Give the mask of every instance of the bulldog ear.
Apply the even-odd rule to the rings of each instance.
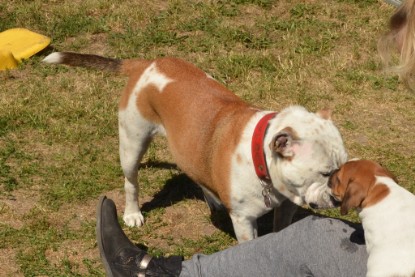
[[[321,110],[316,113],[318,116],[322,118],[327,120],[331,120],[331,113],[332,113],[330,109],[326,108],[325,108]]]
[[[341,207],[340,211],[341,215],[346,215],[349,211],[350,209],[354,208],[361,207],[361,205],[366,196],[363,190],[361,185],[357,182],[351,181],[348,186],[342,201]]]
[[[272,152],[276,152],[278,154],[283,157],[291,157],[295,154],[294,153],[292,149],[292,144],[293,138],[291,134],[287,131],[283,130],[276,134],[269,145]]]

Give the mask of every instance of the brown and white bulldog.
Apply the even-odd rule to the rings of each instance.
[[[257,236],[257,218],[279,205],[287,199],[298,205],[304,204],[304,196],[308,188],[314,184],[326,185],[331,171],[337,168],[347,160],[347,155],[339,132],[330,119],[330,112],[323,110],[314,114],[299,106],[288,107],[277,114],[258,109],[244,102],[234,94],[207,74],[190,63],[174,58],[119,60],[92,55],[87,55],[65,52],[52,53],[43,60],[48,63],[63,64],[109,70],[127,75],[129,80],[119,103],[119,119],[120,157],[125,179],[126,205],[123,219],[128,226],[141,226],[144,222],[138,203],[138,185],[137,180],[139,164],[155,134],[165,134],[171,152],[177,165],[202,188],[209,201],[222,204],[230,214],[236,236],[239,242],[250,240]],[[291,222],[292,212],[288,213],[284,222]]]

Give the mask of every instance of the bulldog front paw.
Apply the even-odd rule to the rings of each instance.
[[[127,226],[132,227],[136,226],[139,227],[143,225],[144,223],[144,218],[141,212],[133,212],[135,213],[124,214],[123,218],[124,222]]]

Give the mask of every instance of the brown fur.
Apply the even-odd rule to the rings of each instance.
[[[239,165],[243,164],[242,163],[242,158],[240,154],[237,154],[236,156],[236,160]]]
[[[247,181],[255,179],[251,156],[248,152],[251,134],[243,133],[251,131],[257,119],[267,113],[246,103],[225,87],[192,64],[176,58],[162,58],[154,60],[143,60],[139,59],[122,61],[94,56],[60,52],[49,55],[43,61],[56,64],[65,63],[73,58],[76,62],[71,61],[70,65],[83,66],[114,71],[130,77],[119,104],[120,146],[120,159],[125,177],[126,203],[124,221],[130,226],[141,226],[144,222],[137,200],[138,192],[137,175],[139,164],[154,134],[165,134],[175,162],[192,180],[202,186],[210,204],[216,205],[211,200],[219,199],[229,212],[239,241],[243,241],[257,236],[255,218],[268,209],[267,202],[263,203],[258,183],[253,189],[258,191],[247,197],[246,190],[251,190]],[[277,154],[290,161],[298,148],[293,142],[299,138],[293,128],[288,127],[276,134],[275,153],[271,153],[274,159]],[[295,109],[304,114],[307,120],[301,120],[301,124],[316,124],[315,115],[310,114],[306,115],[306,110],[298,106],[282,111],[278,116],[281,121],[288,115],[290,120],[295,120]],[[302,203],[303,199],[289,189],[281,182],[277,182],[275,190],[286,191],[284,195],[295,203]],[[346,156],[340,136],[335,141],[339,146],[333,144],[333,150],[338,152],[337,162],[343,162]],[[286,225],[291,222],[294,208],[290,206],[284,216]],[[237,168],[231,168],[235,161],[252,171],[242,172]],[[322,119],[330,119],[330,113],[327,109],[318,113]],[[281,204],[283,196],[275,193],[275,204]],[[234,176],[240,172],[246,173],[248,180],[244,181],[241,176]],[[331,126],[327,126],[329,132],[339,135]],[[276,132],[278,122],[274,123],[272,132]],[[311,178],[314,172],[309,170],[306,175]],[[251,204],[259,208],[245,209]],[[244,198],[254,199],[254,204]],[[272,137],[268,133],[267,142]],[[292,202],[284,200],[282,204]]]
[[[226,208],[230,208],[230,194],[229,189],[231,156],[239,142],[243,128],[257,110],[244,102],[233,93],[223,86],[209,77],[201,70],[189,63],[175,58],[162,58],[154,61],[158,71],[174,81],[166,86],[162,92],[152,85],[143,88],[138,97],[136,105],[142,115],[151,122],[162,123],[166,131],[169,147],[179,167],[185,172],[196,182],[204,186],[216,194],[221,200]],[[123,65],[124,71],[131,73],[129,82],[120,102],[120,109],[125,109],[136,83],[146,67],[150,62],[138,60],[136,61],[128,61],[128,65]],[[194,126],[183,126],[183,123],[196,125]],[[202,130],[196,133],[191,130]],[[197,104],[193,101],[197,99]],[[156,111],[153,107],[158,107]]]
[[[119,104],[119,109],[121,110],[125,109],[128,103],[129,98],[137,82],[146,68],[150,65],[151,62],[146,60],[126,60],[122,62],[122,65],[120,69],[120,72],[129,76],[129,80],[123,94],[122,95]]]
[[[87,54],[79,54],[77,53],[69,52],[68,51],[69,55],[63,55],[61,63],[72,66],[85,67],[89,68],[93,68],[101,70],[116,71],[116,72],[121,70],[121,66],[123,62],[122,60],[108,58],[95,55]]]
[[[141,114],[148,120],[154,123],[160,124],[162,121],[160,117],[151,104],[151,99],[156,95],[160,93],[158,89],[154,85],[150,85],[142,89],[141,93],[139,94],[135,103]]]
[[[357,160],[347,162],[336,172],[331,175],[329,184],[335,197],[342,202],[341,207],[341,214],[345,216],[351,208],[363,208],[372,206],[384,199],[389,193],[389,188],[383,184],[376,183],[376,176],[382,176],[389,177],[395,180],[393,175],[387,170],[376,163],[368,160]]]
[[[154,124],[162,124],[167,134],[168,144],[177,165],[194,181],[208,189],[218,197],[226,208],[230,211],[230,175],[231,157],[240,141],[242,132],[249,119],[259,110],[244,102],[226,87],[209,77],[201,70],[192,64],[176,58],[161,58],[153,60],[134,59],[126,60],[121,60],[89,55],[66,52],[61,52],[59,56],[61,60],[48,62],[106,70],[123,74],[129,76],[129,81],[120,99],[119,106],[120,111],[125,110],[141,76],[152,63],[156,64],[156,70],[172,80],[160,92],[158,87],[151,84],[141,89],[135,104],[143,117]]]

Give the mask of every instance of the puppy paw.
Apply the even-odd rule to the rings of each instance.
[[[144,223],[144,218],[141,212],[133,212],[135,213],[124,214],[123,219],[126,225],[130,227],[134,227],[135,226],[139,227],[143,225]]]

